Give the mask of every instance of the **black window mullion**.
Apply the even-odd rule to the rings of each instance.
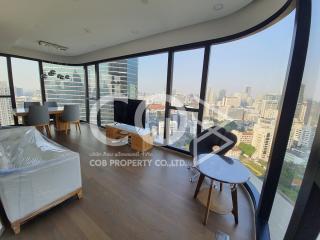
[[[7,66],[8,76],[9,84],[11,99],[12,109],[15,109],[16,107],[15,93],[14,88],[13,80],[12,69],[11,58],[9,57],[7,57]],[[14,124],[17,125],[18,123],[18,119],[15,115],[14,117]]]
[[[88,124],[90,121],[90,117],[89,100],[89,91],[88,74],[88,69],[86,64],[84,67],[84,71],[85,75],[84,76],[85,80],[84,78],[85,84],[85,99],[86,115],[86,120]]]
[[[169,134],[170,118],[169,119],[170,112],[171,102],[172,86],[173,65],[173,63],[174,54],[173,50],[169,50],[168,55],[167,75],[166,94],[165,113],[164,132],[164,144],[167,145],[168,145],[168,139]]]
[[[99,68],[99,64],[97,64],[99,63],[95,64],[96,86],[96,90],[97,106],[97,110],[98,108],[97,115],[97,124],[100,128],[101,126],[101,117],[100,102],[99,104],[100,98],[100,79]]]
[[[203,117],[204,105],[206,97],[206,93],[208,76],[208,72],[210,57],[210,53],[211,47],[210,45],[206,45],[204,55],[203,64],[202,75],[200,93],[200,99],[198,116],[197,131],[197,135],[200,134],[200,133],[202,129],[202,123]]]
[[[39,67],[40,83],[41,91],[42,99],[43,104],[46,100],[45,87],[43,73],[44,73],[43,70],[43,65],[42,61],[37,62],[39,63]]]

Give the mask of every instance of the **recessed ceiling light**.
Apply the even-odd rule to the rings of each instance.
[[[214,5],[213,8],[214,10],[218,11],[223,9],[224,7],[225,6],[221,3],[218,3]]]
[[[68,50],[68,47],[62,46],[57,44],[44,41],[40,40],[39,42],[38,40],[38,44],[41,46],[50,47],[52,47],[56,49],[61,51],[65,51]]]

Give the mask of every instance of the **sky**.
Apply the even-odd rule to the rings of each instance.
[[[253,94],[260,95],[266,93],[275,93],[280,94],[282,90],[286,72],[291,46],[294,21],[294,13],[291,14],[271,27],[249,37],[231,42],[213,46],[211,50],[208,81],[208,87],[211,87],[218,92],[221,89],[226,89],[229,94],[236,92],[243,91],[246,86],[251,86]],[[189,94],[191,93],[199,95],[204,51],[200,49],[178,52],[174,56],[173,89],[177,89],[184,94]],[[166,74],[166,64],[167,54],[162,54],[162,56],[156,56],[139,58],[139,90],[146,92],[154,92],[158,90],[165,90]]]
[[[40,90],[40,84],[39,67],[38,62],[17,58],[11,58],[12,66],[12,71],[14,83],[15,87],[18,87],[23,88],[24,92],[32,91],[36,90]]]

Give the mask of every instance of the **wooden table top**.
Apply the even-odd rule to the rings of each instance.
[[[12,110],[13,111],[13,115],[16,116],[27,116],[29,112],[29,108],[17,108]],[[65,107],[49,107],[48,110],[49,114],[59,114],[63,112],[64,108]]]
[[[239,184],[244,183],[248,181],[250,177],[250,172],[239,160],[232,158],[215,154],[201,154],[198,159],[200,163],[195,167],[199,172],[211,179],[226,183],[235,184]]]

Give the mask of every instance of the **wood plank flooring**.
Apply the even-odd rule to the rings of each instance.
[[[190,161],[186,157],[158,148],[153,148],[149,156],[136,156],[129,146],[109,147],[99,142],[92,134],[88,124],[81,124],[81,134],[71,125],[71,131],[67,136],[62,133],[56,133],[52,136],[54,140],[72,150],[80,153],[81,161],[83,188],[83,199],[79,200],[75,198],[69,200],[24,224],[19,235],[15,235],[2,215],[6,229],[3,235],[2,239],[84,239],[112,239],[116,240],[155,239],[177,239],[192,240],[196,239],[213,240],[217,232],[223,232],[229,235],[230,239],[243,240],[254,239],[254,215],[251,203],[246,192],[240,188],[238,192],[239,204],[239,224],[235,226],[232,214],[226,215],[210,214],[207,226],[202,225],[205,209],[198,201],[193,199],[193,194],[197,184],[189,182],[189,178],[193,173],[185,167],[155,167],[154,162],[158,159],[163,159],[170,163],[179,160]],[[144,167],[90,167],[90,159],[105,159],[109,161],[113,159],[152,159],[152,165]],[[133,156],[101,157],[91,157],[96,152],[111,154],[122,153],[130,154]]]

